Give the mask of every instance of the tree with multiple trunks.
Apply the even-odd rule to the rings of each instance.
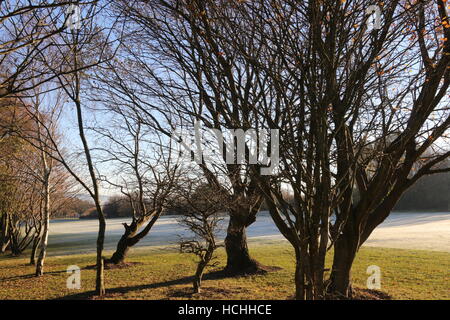
[[[386,218],[403,192],[423,175],[446,171],[435,167],[450,155],[445,148],[449,126],[447,89],[449,84],[448,57],[449,36],[447,8],[442,1],[416,2],[391,1],[380,4],[382,23],[380,29],[371,26],[364,1],[309,1],[305,3],[261,0],[249,2],[193,1],[188,4],[180,1],[162,1],[144,2],[138,11],[132,4],[126,7],[127,14],[137,27],[130,36],[134,43],[144,42],[135,53],[129,45],[124,65],[137,67],[136,71],[125,78],[132,86],[117,78],[114,86],[132,107],[141,110],[154,122],[155,115],[146,111],[161,110],[161,101],[167,106],[165,119],[172,124],[175,113],[183,124],[199,121],[214,129],[235,128],[278,129],[281,137],[280,152],[281,164],[277,175],[270,177],[258,176],[258,167],[249,165],[249,175],[242,174],[242,166],[233,172],[233,165],[227,165],[228,173],[234,173],[230,186],[244,176],[255,186],[256,194],[264,196],[276,225],[293,246],[296,254],[296,296],[300,299],[322,299],[329,293],[341,296],[350,296],[350,268],[358,250],[376,226]],[[324,262],[326,251],[334,247],[335,252],[330,281],[324,279]],[[285,187],[295,194],[293,203],[282,196]],[[243,196],[250,194],[242,189],[236,189],[234,195]],[[204,173],[213,182],[217,175]],[[357,188],[359,197],[352,195]]]
[[[448,150],[450,122],[448,91],[450,80],[450,32],[448,22],[448,9],[443,1],[386,1],[380,4],[381,24],[379,29],[369,24],[371,18],[364,1],[329,1],[320,2],[262,1],[242,2],[238,4],[197,4],[198,14],[211,21],[224,12],[233,12],[232,18],[219,20],[229,28],[228,47],[233,49],[234,56],[224,55],[223,59],[245,59],[262,79],[267,74],[267,105],[252,110],[266,127],[279,129],[281,138],[279,175],[272,177],[259,177],[260,186],[276,225],[294,247],[297,259],[296,278],[296,297],[300,299],[323,299],[328,293],[336,297],[351,297],[350,269],[358,250],[377,226],[385,220],[402,194],[422,176],[450,170],[439,166],[450,154]],[[333,267],[329,281],[324,280],[324,262],[326,251],[334,247]],[[287,187],[295,196],[292,204],[283,197],[283,187]],[[359,197],[352,193],[356,188]]]

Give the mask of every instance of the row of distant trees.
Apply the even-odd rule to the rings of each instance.
[[[395,206],[393,210],[402,211],[450,211],[450,173],[441,173],[435,175],[425,176],[407,190],[401,197]],[[261,206],[261,210],[267,210],[268,208],[264,202]],[[291,203],[294,200],[291,194]],[[289,195],[284,196],[288,199]]]
[[[394,210],[409,211],[445,211],[450,210],[450,173],[442,173],[425,177],[421,179],[403,194],[394,208]],[[116,196],[112,196],[106,202],[104,206],[104,212],[108,218],[132,217],[132,208],[130,203],[126,197]],[[55,217],[75,217],[96,219],[96,212],[91,201],[76,199],[73,203],[58,213]],[[177,210],[177,208],[168,208],[165,213],[167,215],[178,215],[183,213],[182,210]],[[268,210],[267,206],[263,201],[260,210]],[[294,200],[291,194],[292,201]],[[288,198],[287,194],[285,197]]]
[[[395,208],[395,210],[424,211],[430,210],[437,211],[450,211],[450,174],[446,173],[424,177],[421,179],[407,191],[405,193],[400,199]]]

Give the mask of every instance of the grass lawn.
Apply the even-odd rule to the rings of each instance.
[[[281,244],[251,245],[251,254],[262,264],[281,267],[281,269],[264,275],[218,279],[207,279],[203,281],[203,293],[191,296],[191,285],[189,277],[193,274],[195,266],[195,258],[188,254],[180,254],[172,248],[159,249],[139,248],[134,249],[127,260],[133,264],[125,268],[105,270],[106,299],[291,299],[294,291],[293,275],[294,269],[294,254],[288,243]],[[381,289],[395,299],[450,299],[450,253],[429,251],[376,248],[362,248],[354,264],[352,275],[355,286],[365,289],[367,277],[366,270],[369,265],[378,265],[381,269]],[[95,288],[95,270],[85,268],[95,263],[95,256],[91,254],[53,257],[47,258],[45,268],[46,274],[40,278],[33,277],[35,267],[28,265],[28,256],[14,258],[0,255],[0,299],[31,299],[82,298]],[[66,288],[67,275],[66,270],[69,265],[78,265],[81,269],[81,290],[70,290]],[[218,253],[218,268],[223,267],[225,262],[225,254],[222,248]],[[328,267],[331,262],[328,258]]]

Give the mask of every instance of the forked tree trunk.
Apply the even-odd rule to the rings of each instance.
[[[327,291],[336,297],[352,298],[351,269],[357,253],[362,244],[367,240],[374,229],[386,219],[405,189],[398,192],[387,202],[382,205],[375,211],[374,210],[364,224],[364,228],[357,224],[355,217],[350,216],[341,234],[335,244],[334,249],[333,265],[330,277],[330,283]]]
[[[142,227],[148,220],[137,220],[132,222],[131,225],[123,224],[125,228],[125,232],[121,237],[117,245],[116,250],[111,257],[111,258],[105,261],[106,263],[119,264],[124,263],[127,255],[131,247],[138,243],[139,241],[147,235],[160,216],[162,209],[158,209],[158,210],[154,212],[152,217],[144,229],[140,232],[139,231]]]
[[[227,233],[225,240],[225,245],[227,256],[227,264],[224,271],[234,274],[247,273],[254,273],[258,271],[260,266],[258,262],[250,257],[247,242],[246,230],[249,224],[244,220],[231,213],[228,226]]]
[[[196,272],[194,276],[193,284],[193,288],[195,293],[200,293],[201,291],[201,285],[203,274],[205,269],[211,261],[213,257],[214,250],[216,249],[215,241],[209,243],[206,252],[204,256],[199,262],[197,266]]]

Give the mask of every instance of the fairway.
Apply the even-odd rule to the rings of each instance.
[[[428,250],[450,252],[450,213],[443,212],[429,213],[399,212],[393,212],[374,232],[364,246],[370,246],[392,248]],[[49,254],[53,256],[60,255],[90,253],[95,252],[95,246],[98,224],[97,220],[54,220],[50,224]],[[166,216],[159,219],[150,233],[135,246],[138,247],[161,246],[175,246],[180,237],[184,238],[190,235],[183,227],[178,224],[176,216]],[[267,212],[260,212],[257,221],[248,228],[248,240],[253,243],[272,243],[286,240],[280,233]],[[105,246],[106,250],[113,250],[124,231],[122,222],[130,222],[127,218],[107,219],[107,229]],[[219,236],[220,240],[224,238],[227,219],[225,219]]]
[[[175,249],[163,248],[142,248],[134,250],[128,261],[136,263],[126,268],[105,270],[105,281],[107,292],[105,299],[292,299],[294,291],[293,279],[295,258],[290,246],[286,243],[271,245],[253,245],[250,250],[252,255],[263,264],[283,268],[265,275],[219,279],[212,279],[206,274],[203,283],[203,293],[192,295],[191,277],[195,269],[195,263],[192,256],[178,253]],[[395,299],[450,299],[449,291],[450,281],[448,274],[450,267],[450,253],[378,248],[363,248],[357,256],[352,273],[354,283],[357,288],[366,288],[367,274],[367,266],[376,265],[381,268],[381,290]],[[27,265],[29,259],[0,257],[0,299],[56,299],[60,298],[77,299],[88,299],[95,287],[95,270],[84,268],[95,263],[95,254],[48,258],[46,265],[46,273],[40,278],[33,277],[35,267]],[[65,287],[68,276],[66,270],[69,265],[78,265],[81,269],[81,290],[70,290]],[[226,259],[223,248],[218,253],[219,268],[224,266]]]

